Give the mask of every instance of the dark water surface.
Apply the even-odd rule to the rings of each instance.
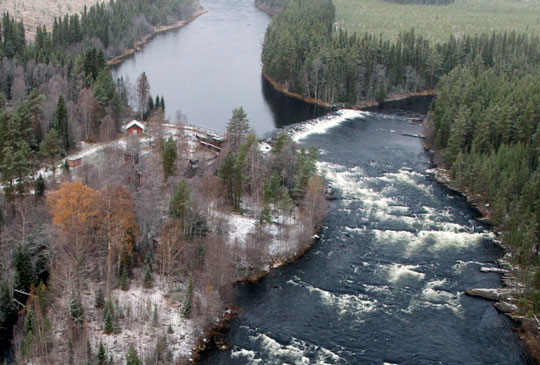
[[[501,254],[485,227],[476,221],[476,212],[468,208],[463,199],[433,181],[429,173],[430,163],[422,147],[422,140],[402,135],[421,133],[421,126],[408,124],[405,118],[367,113],[355,119],[346,121],[322,134],[313,134],[302,140],[305,145],[315,144],[322,152],[320,167],[336,190],[339,199],[333,202],[319,243],[295,263],[274,271],[258,284],[240,284],[237,300],[243,310],[225,337],[233,346],[231,351],[206,353],[203,364],[521,364],[530,360],[509,319],[495,310],[491,302],[465,296],[464,289],[474,287],[499,287],[499,275],[479,272],[481,265],[491,265]]]
[[[356,117],[318,134],[310,134],[301,142],[321,148],[321,167],[339,199],[332,203],[320,242],[298,261],[273,272],[258,283],[239,285],[237,301],[243,309],[226,336],[233,349],[206,353],[202,364],[520,364],[531,363],[509,320],[495,310],[490,302],[466,296],[464,290],[471,287],[499,287],[499,277],[492,273],[480,273],[479,266],[492,264],[501,255],[486,228],[476,221],[476,212],[468,208],[464,200],[431,180],[429,160],[422,148],[422,140],[403,135],[415,135],[421,132],[420,126],[407,123],[405,118],[374,113],[358,113]],[[185,27],[159,36],[117,69],[117,75],[128,76],[133,83],[143,70],[149,77],[153,94],[164,95],[168,113],[174,120],[177,109],[187,116],[188,122],[223,131],[233,108],[242,105],[257,133],[261,136],[276,127],[312,118],[324,112],[276,93],[261,77],[260,53],[262,40],[270,17],[255,8],[252,0],[205,0],[202,4],[209,12]]]
[[[189,24],[179,29],[157,36],[140,51],[117,67],[115,73],[116,77],[127,77],[133,84],[143,71],[147,74],[151,87],[152,95],[163,95],[165,99],[166,112],[172,121],[176,120],[177,110],[186,116],[188,123],[199,125],[223,131],[235,107],[242,106],[247,113],[251,125],[259,136],[263,136],[268,131],[286,124],[310,119],[323,114],[325,110],[282,95],[276,92],[262,77],[260,56],[265,32],[271,17],[256,8],[253,0],[204,0],[200,3],[208,12]]]

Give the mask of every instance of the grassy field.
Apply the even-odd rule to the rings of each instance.
[[[348,30],[363,33],[382,34],[386,37],[392,39],[396,37],[400,31],[410,30],[413,26],[418,33],[433,41],[447,40],[450,34],[457,36],[467,33],[490,32],[500,30],[518,30],[536,34],[540,34],[540,2],[534,1],[506,0],[457,0],[454,4],[446,6],[406,5],[401,5],[381,0],[333,0],[336,8],[338,26]]]
[[[62,16],[68,14],[82,13],[85,4],[89,7],[97,3],[97,0],[0,0],[0,13],[7,12],[17,20],[23,20],[25,27],[27,38],[31,40],[34,38],[37,25],[46,25],[48,30],[51,30],[55,16]]]

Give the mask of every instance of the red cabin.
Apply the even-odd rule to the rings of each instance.
[[[81,165],[82,163],[82,158],[78,158],[76,159],[69,159],[68,158],[67,163],[70,168],[73,168]]]
[[[144,125],[141,123],[135,120],[134,120],[127,124],[125,128],[127,132],[128,136],[130,134],[135,134],[139,136],[141,136],[145,129]]]

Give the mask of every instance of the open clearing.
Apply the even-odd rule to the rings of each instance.
[[[396,38],[400,32],[410,30],[413,26],[416,32],[433,41],[446,41],[451,33],[458,37],[466,33],[471,34],[504,30],[517,30],[540,35],[540,2],[512,0],[458,0],[453,4],[445,6],[419,5],[402,5],[381,0],[333,0],[336,7],[337,21],[339,27],[362,34],[366,32],[392,39]]]
[[[0,0],[0,10],[2,14],[6,11],[17,20],[23,20],[27,36],[27,40],[33,40],[38,25],[46,25],[48,30],[52,30],[52,26],[55,17],[61,16],[68,14],[82,13],[85,5],[89,7],[95,4],[97,1],[81,0]]]

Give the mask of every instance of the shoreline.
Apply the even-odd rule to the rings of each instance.
[[[170,25],[166,25],[154,27],[153,31],[147,34],[140,40],[135,43],[134,47],[126,50],[119,55],[107,61],[107,66],[115,66],[120,64],[124,61],[132,56],[137,52],[143,49],[145,45],[157,35],[171,30],[178,29],[188,24],[207,12],[208,11],[199,6],[199,9],[194,12],[189,18],[177,21],[177,22]]]
[[[524,289],[518,278],[519,269],[507,260],[511,258],[509,246],[498,238],[501,233],[492,220],[492,212],[489,204],[484,203],[480,195],[473,195],[467,190],[459,187],[453,183],[448,169],[439,165],[433,161],[434,152],[424,145],[424,149],[431,158],[434,172],[433,179],[450,190],[464,197],[468,205],[478,211],[480,217],[476,219],[490,225],[489,231],[495,235],[494,244],[504,252],[503,256],[496,260],[495,264],[498,268],[480,268],[480,273],[494,272],[499,274],[500,286],[494,289],[476,288],[469,288],[464,292],[469,296],[491,301],[496,310],[511,319],[515,325],[514,330],[529,353],[531,359],[540,364],[540,325],[535,318],[531,318],[521,313],[518,304]]]
[[[263,5],[258,1],[255,1],[255,6],[260,10],[273,17],[279,13],[279,11]]]
[[[328,108],[333,108],[338,107],[339,109],[346,108],[356,110],[363,110],[379,106],[382,104],[374,100],[362,100],[353,105],[346,103],[337,103],[331,104],[315,98],[309,97],[305,97],[297,93],[289,91],[287,87],[280,85],[277,81],[273,80],[265,71],[263,66],[263,76],[272,86],[275,90],[286,95],[308,103]],[[391,94],[385,98],[384,103],[389,102],[396,101],[418,96],[435,96],[438,94],[438,90],[434,89],[419,91],[401,94],[402,93]]]
[[[238,315],[240,309],[235,305],[232,306],[234,307],[225,309],[217,322],[205,330],[206,334],[203,334],[196,342],[196,344],[192,351],[190,359],[192,364],[197,364],[200,360],[201,354],[205,352],[212,344],[219,348],[219,346],[215,340],[216,335],[222,334],[224,330],[228,328],[228,323]],[[293,263],[299,259],[310,250],[315,243],[319,240],[318,234],[320,230],[317,230],[309,241],[302,244],[294,255],[280,261],[270,261],[268,269],[256,274],[239,279],[235,281],[235,285],[242,283],[256,283],[260,280],[269,275],[272,271]]]

